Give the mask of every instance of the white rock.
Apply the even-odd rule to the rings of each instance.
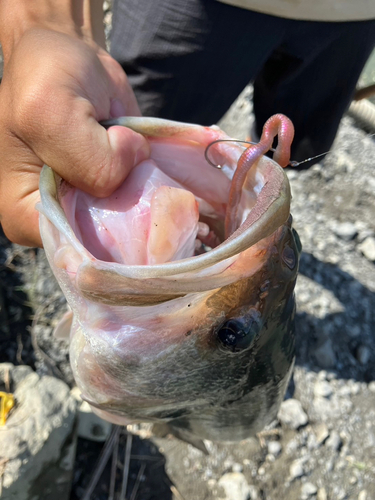
[[[333,430],[331,433],[329,438],[327,439],[326,444],[328,447],[336,451],[338,451],[342,444],[342,441],[337,431]]]
[[[359,232],[357,237],[357,241],[360,243],[362,243],[366,238],[375,236],[374,235],[374,231],[370,229],[364,228],[366,229],[359,229]]]
[[[320,487],[317,493],[317,500],[327,500],[327,493],[325,489]]]
[[[11,380],[15,387],[14,394],[17,404],[0,433],[0,443],[1,457],[7,460],[3,469],[3,483],[2,500],[30,500],[29,489],[36,498],[45,498],[45,492],[40,482],[40,476],[47,475],[52,468],[58,479],[47,486],[59,500],[63,500],[69,491],[70,483],[67,490],[66,482],[70,476],[65,473],[73,468],[75,441],[71,439],[68,447],[66,446],[68,438],[73,435],[74,424],[76,415],[76,402],[70,394],[69,387],[62,381],[49,376],[40,377],[28,367],[14,367],[9,372]]]
[[[340,238],[346,241],[350,241],[351,240],[355,237],[357,233],[357,230],[356,225],[350,222],[344,222],[342,223],[337,223],[333,225],[332,229],[335,233]]]
[[[326,425],[327,424],[321,423],[315,428],[316,437],[318,444],[323,444],[329,436],[329,431]]]
[[[318,490],[317,491],[317,487],[313,484],[309,482],[307,482],[303,484],[301,490],[301,498],[306,499],[316,494]]]
[[[265,467],[261,466],[262,467],[259,467],[258,471],[258,475],[260,476],[264,476],[266,472],[266,471]]]
[[[314,388],[314,395],[320,397],[327,397],[331,396],[332,392],[333,392],[330,383],[324,380],[320,380],[315,383]]]
[[[276,457],[277,456],[281,453],[282,448],[281,444],[277,441],[270,441],[268,444],[268,452],[272,455]]]
[[[250,490],[250,499],[253,500],[258,500],[260,497],[260,493],[258,489],[258,488],[253,485],[251,485],[249,486]]]
[[[359,246],[358,244],[358,248],[368,260],[373,261],[375,261],[375,238],[373,237],[367,237]]]
[[[224,474],[219,480],[217,485],[221,486],[224,490],[226,496],[223,498],[226,500],[249,500],[251,492],[251,489],[245,477],[242,473],[234,472]]]
[[[358,500],[369,500],[368,498],[367,491],[365,490],[361,490],[363,491],[360,491],[358,498]]]
[[[278,418],[281,423],[293,429],[298,429],[298,428],[307,424],[308,420],[307,414],[304,411],[301,404],[298,400],[294,399],[289,399],[282,402],[280,409],[278,413]]]
[[[304,471],[303,466],[299,460],[295,460],[291,465],[289,470],[290,474],[290,480],[293,480],[303,476],[304,475]]]

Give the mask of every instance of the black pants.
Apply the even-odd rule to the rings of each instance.
[[[144,115],[160,117],[209,125],[218,121],[249,82],[254,81],[254,111],[256,119],[256,131],[260,137],[263,124],[271,115],[280,112],[290,117],[295,125],[296,133],[292,154],[292,159],[301,160],[328,150],[332,145],[341,117],[349,105],[360,73],[375,44],[375,21],[335,23],[297,21],[266,15],[220,3],[215,0],[119,0],[114,4],[111,54],[119,61],[128,75]]]

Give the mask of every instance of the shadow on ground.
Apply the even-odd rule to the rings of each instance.
[[[375,379],[375,355],[374,351],[375,339],[375,294],[356,279],[336,265],[320,261],[314,255],[303,252],[301,256],[300,269],[300,274],[314,281],[325,289],[330,291],[342,306],[342,311],[327,315],[322,318],[297,309],[296,322],[297,343],[296,350],[297,357],[295,362],[299,365],[306,365],[310,369],[317,371],[328,369],[336,374],[339,378],[352,379],[359,381],[369,382]],[[333,353],[332,360],[332,366],[327,366],[326,360],[322,361],[316,351],[322,345],[332,346]],[[358,350],[364,344],[369,351],[370,355],[367,363],[362,364],[358,359]]]

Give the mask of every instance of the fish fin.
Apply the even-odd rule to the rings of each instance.
[[[153,434],[158,437],[167,437],[167,435],[172,435],[178,439],[187,443],[193,446],[204,454],[209,456],[209,453],[205,445],[203,440],[194,436],[188,431],[174,427],[166,423],[160,423],[156,424],[153,424],[152,429]]]
[[[63,339],[68,340],[70,335],[71,328],[73,319],[73,312],[69,309],[63,316],[58,323],[54,330],[53,335],[56,339]]]

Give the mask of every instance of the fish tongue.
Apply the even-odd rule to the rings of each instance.
[[[186,190],[164,185],[158,188],[154,193],[151,200],[150,209],[151,220],[147,248],[147,259],[149,264],[160,264],[171,261],[193,256],[195,249],[195,242],[198,231],[198,225],[199,215],[198,204],[193,194]]]

